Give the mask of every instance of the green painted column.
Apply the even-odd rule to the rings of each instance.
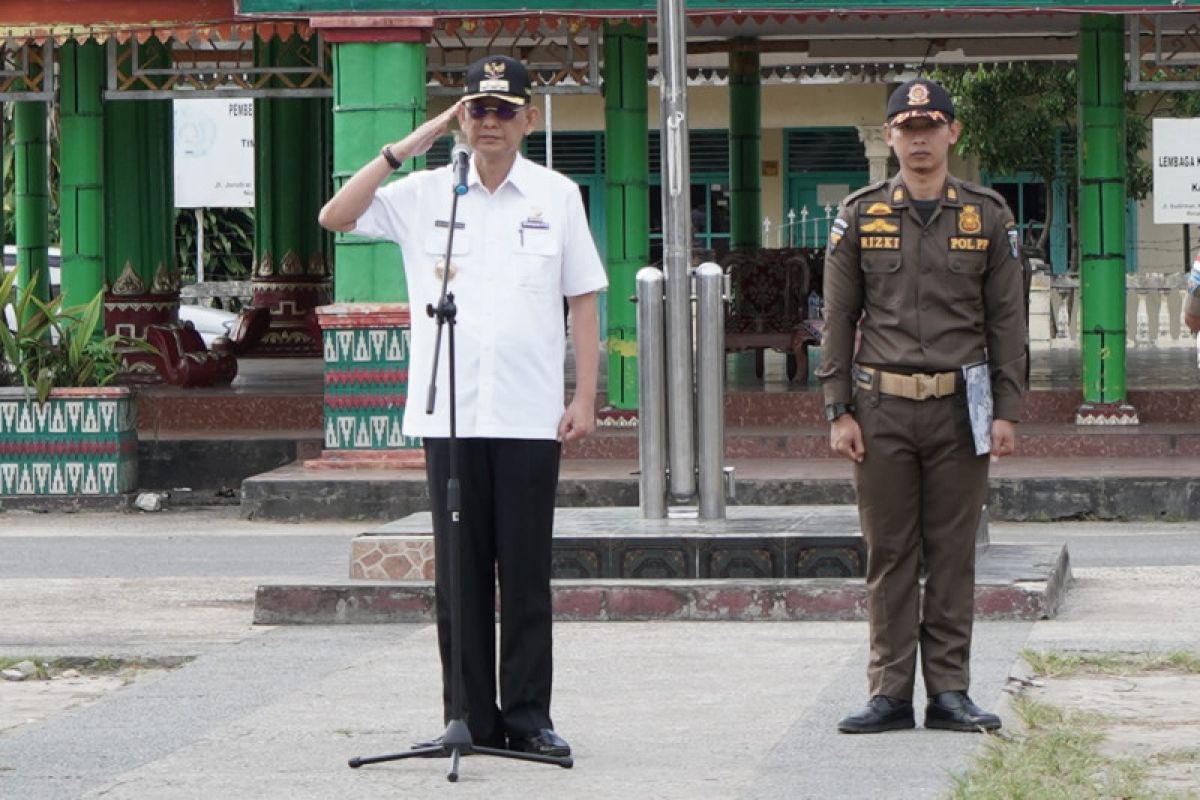
[[[334,104],[333,109],[333,180],[337,189],[364,164],[379,154],[382,146],[399,140],[426,120],[426,68],[425,45],[419,42],[334,42],[333,49]],[[369,240],[352,234],[339,234],[335,239],[335,275],[334,298],[339,302],[407,302],[408,297],[399,249],[394,243]],[[406,160],[397,177],[425,166],[422,158]]]
[[[61,289],[66,306],[85,304],[102,291],[105,283],[104,256],[103,148],[104,136],[102,93],[106,75],[104,46],[91,40],[82,45],[69,39],[60,49],[60,151]]]
[[[1125,237],[1126,197],[1123,17],[1091,15],[1083,17],[1080,40],[1079,71],[1079,213],[1083,398],[1085,405],[1122,405],[1126,397],[1125,364]]]
[[[761,189],[760,172],[761,150],[761,89],[759,52],[748,48],[754,40],[740,39],[734,41],[729,57],[729,99],[730,119],[729,128],[731,203],[730,216],[731,248],[757,248],[761,246]]]
[[[324,98],[263,98],[255,101],[255,253],[252,307],[267,310],[271,317],[269,329],[248,351],[257,355],[319,355],[321,343],[309,333],[308,312],[331,301],[329,274],[331,238],[317,223],[318,212],[331,193],[328,166],[330,149],[331,103]],[[308,49],[322,46],[316,36],[307,41],[297,37],[256,42],[256,63],[263,66],[296,67],[314,59]]]
[[[255,100],[256,185],[255,239],[256,263],[272,265],[267,274],[324,275],[329,240],[316,221],[318,212],[330,195],[326,165],[329,153],[330,102],[320,98],[264,98]],[[277,39],[256,43],[256,63],[286,67],[303,65],[302,51],[310,45],[294,37],[285,43]],[[296,265],[283,269],[283,261],[298,261]]]
[[[14,195],[15,241],[17,253],[18,282],[24,286],[36,281],[36,295],[44,300],[49,298],[48,229],[49,199],[49,148],[47,134],[48,117],[46,103],[39,101],[14,102],[13,114],[14,136]],[[30,307],[28,314],[35,313],[36,309]]]
[[[615,409],[635,409],[638,404],[638,387],[636,309],[632,299],[636,292],[635,275],[649,260],[649,218],[647,84],[648,63],[646,26],[606,23],[604,34],[605,141],[606,153],[606,255],[609,281],[607,310],[608,402]]]
[[[173,233],[173,136],[171,103],[164,100],[135,101],[121,100],[103,103],[103,199],[105,228],[104,247],[106,280],[114,294],[131,296],[148,293],[174,296],[176,307],[178,300],[175,269]],[[145,66],[163,67],[169,62],[169,49],[153,38],[139,48]]]

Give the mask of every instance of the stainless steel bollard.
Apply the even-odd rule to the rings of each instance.
[[[724,466],[724,273],[718,265],[706,262],[697,268],[697,311],[698,323],[697,370],[698,464],[699,515],[703,519],[724,519],[726,507],[726,482]]]
[[[639,439],[640,489],[639,500],[643,519],[667,518],[667,441],[664,331],[664,277],[661,271],[652,267],[644,267],[636,274],[639,408]]]
[[[675,502],[692,502],[695,497],[695,415],[691,283],[691,217],[687,110],[686,35],[685,0],[657,0],[660,73],[662,77],[660,97],[663,231],[663,265],[666,278],[666,361],[668,378],[670,493]]]

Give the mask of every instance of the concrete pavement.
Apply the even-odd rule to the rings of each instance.
[[[444,781],[445,761],[424,759],[348,769],[347,758],[395,750],[441,729],[435,634],[430,625],[255,628],[249,621],[254,588],[263,581],[330,579],[345,576],[350,542],[362,523],[275,525],[239,520],[236,508],[154,514],[0,515],[0,655],[198,656],[178,670],[150,675],[97,701],[0,736],[0,794],[5,800],[227,798],[311,800],[356,796],[529,798],[929,798],[942,794],[984,741],[981,737],[923,730],[854,738],[834,733],[836,718],[865,700],[865,623],[560,623],[556,628],[555,724],[577,750],[573,770],[474,757],[465,760],[457,786]],[[1189,613],[1200,584],[1200,530],[1195,523],[1061,523],[1053,525],[994,524],[992,541],[1069,541],[1076,580],[1056,621],[978,623],[973,657],[973,695],[983,704],[1001,708],[1004,682],[1021,647],[1127,649],[1197,647],[1200,619]]]

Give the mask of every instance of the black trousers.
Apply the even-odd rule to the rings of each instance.
[[[550,716],[552,657],[551,541],[561,445],[555,440],[459,439],[457,457],[462,499],[460,557],[462,573],[462,632],[463,680],[468,724],[475,744],[502,746],[505,734],[520,737],[553,726]],[[449,472],[449,439],[424,439],[435,534],[437,623],[443,678],[445,719],[451,719],[451,666],[450,547],[445,489]],[[496,664],[495,605],[497,576],[500,588],[500,706],[496,701]]]

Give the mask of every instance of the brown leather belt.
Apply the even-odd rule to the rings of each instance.
[[[958,380],[958,372],[947,372],[931,374],[920,373],[911,375],[886,372],[870,367],[856,366],[854,371],[867,375],[868,381],[856,377],[855,382],[862,389],[877,389],[881,393],[919,401],[950,396],[955,393]]]

